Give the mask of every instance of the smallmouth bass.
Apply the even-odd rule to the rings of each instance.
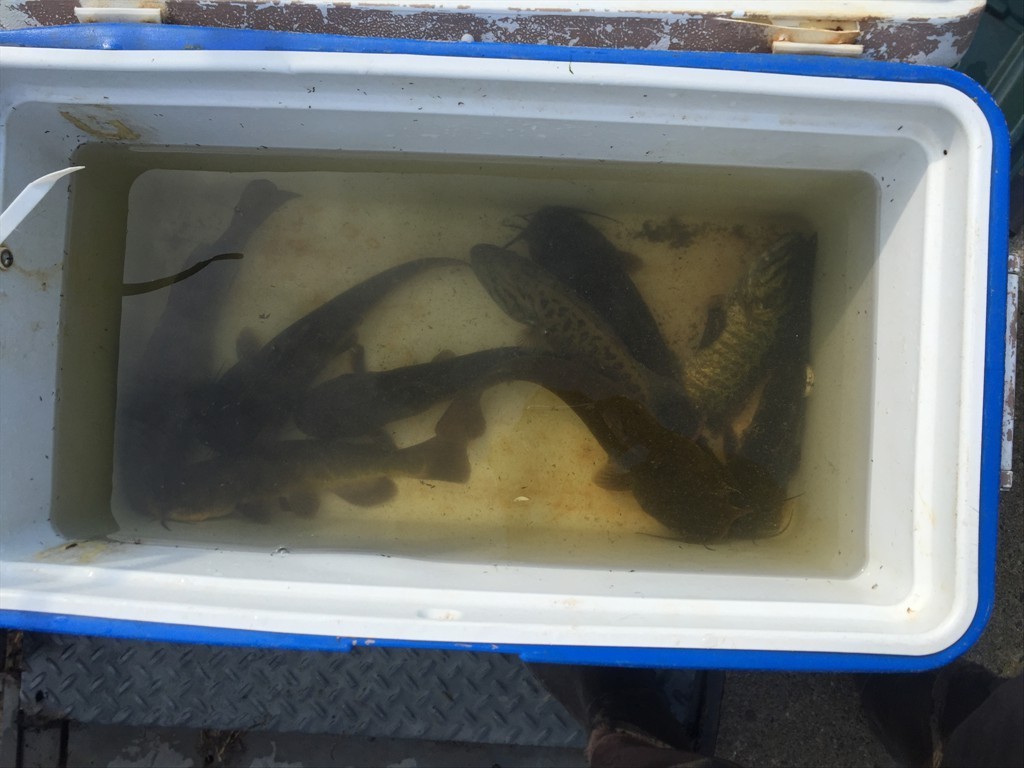
[[[697,409],[714,428],[721,428],[743,400],[750,395],[764,371],[766,360],[777,339],[780,327],[798,299],[796,287],[803,278],[798,272],[812,262],[816,238],[791,233],[777,241],[756,260],[727,299],[720,333],[685,361],[682,382],[686,392]]]

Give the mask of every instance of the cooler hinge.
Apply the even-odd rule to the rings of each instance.
[[[863,45],[857,42],[860,35],[860,27],[857,21],[831,19],[770,18],[742,18],[730,17],[722,20],[743,24],[749,24],[762,27],[774,53],[803,54],[850,57],[860,56],[863,52]]]
[[[165,3],[161,0],[80,0],[80,7],[75,7],[74,12],[77,20],[81,23],[162,23]]]

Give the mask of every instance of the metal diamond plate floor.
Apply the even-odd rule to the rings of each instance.
[[[506,655],[423,650],[358,648],[348,653],[305,652],[184,645],[75,636],[24,634],[20,704],[26,714],[89,723],[311,733],[552,747],[582,747],[585,731],[539,685],[520,659]]]

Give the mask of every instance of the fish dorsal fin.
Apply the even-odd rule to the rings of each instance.
[[[599,487],[608,491],[626,491],[631,490],[633,482],[632,474],[626,469],[617,463],[609,460],[605,465],[598,469],[593,478],[593,482]]]
[[[363,507],[370,507],[385,503],[395,497],[398,491],[397,485],[389,477],[370,478],[348,482],[343,485],[333,489],[336,495],[353,505]]]
[[[444,349],[439,352],[433,357],[432,362],[439,362],[449,360],[454,358],[455,354],[452,350],[448,349]]]
[[[236,340],[236,354],[239,361],[250,360],[256,356],[262,347],[256,333],[250,328],[244,328],[239,334]]]

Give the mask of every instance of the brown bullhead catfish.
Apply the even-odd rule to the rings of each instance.
[[[331,490],[348,500],[354,483],[369,482],[371,487],[383,479],[390,483],[390,477],[407,477],[456,483],[465,483],[471,475],[467,447],[469,441],[483,433],[484,426],[478,397],[466,396],[455,400],[438,422],[434,437],[416,445],[401,449],[385,441],[352,439],[293,439],[255,442],[243,452],[220,456],[187,465],[168,476],[148,507],[151,514],[165,521],[197,522],[238,512],[257,519],[265,519],[268,502],[280,502],[282,507],[303,514],[313,514],[318,506],[320,490]]]
[[[659,375],[675,380],[679,380],[681,369],[678,358],[669,348],[648,306],[627,271],[627,265],[633,258],[617,249],[581,212],[567,207],[547,206],[526,217],[527,225],[516,239],[526,241],[531,259],[560,280],[595,311],[619,337],[636,360]]]
[[[385,371],[345,374],[314,388],[297,410],[296,422],[307,433],[326,436],[376,430],[399,415],[408,417],[463,391],[478,391],[504,381],[519,380],[535,383],[558,395],[587,426],[609,457],[609,467],[600,474],[597,482],[606,488],[632,491],[642,508],[683,540],[704,543],[726,538],[735,522],[752,512],[754,502],[740,489],[773,492],[760,475],[750,475],[747,467],[724,465],[695,440],[666,428],[641,404],[629,398],[622,383],[604,377],[585,360],[518,348],[484,350],[460,357]]]
[[[774,346],[784,319],[798,300],[799,285],[804,279],[802,271],[813,258],[816,238],[791,233],[781,238],[756,259],[727,299],[720,333],[686,361],[683,374],[683,385],[693,404],[712,426],[720,428],[750,394],[763,374],[767,356]]]
[[[237,452],[251,444],[264,431],[283,424],[308,386],[332,359],[355,343],[354,331],[369,311],[398,286],[427,270],[447,266],[464,266],[465,262],[443,258],[425,258],[407,262],[383,271],[348,289],[295,322],[260,348],[241,352],[241,359],[203,392],[202,398],[197,400],[197,414],[202,442],[220,452]]]
[[[213,242],[199,246],[184,261],[182,268],[185,273],[204,263],[210,266],[190,280],[173,283],[167,292],[167,303],[147,344],[140,363],[119,393],[117,421],[117,461],[121,487],[129,503],[138,510],[145,505],[162,475],[188,460],[195,438],[191,404],[195,394],[207,384],[213,364],[213,341],[210,329],[218,325],[224,299],[237,277],[240,264],[221,261],[230,257],[222,254],[243,250],[254,232],[281,206],[296,195],[279,189],[268,180],[258,180],[246,184],[224,233]]]
[[[573,360],[535,349],[506,346],[384,371],[360,372],[344,374],[312,388],[296,407],[293,416],[296,426],[308,435],[320,438],[356,437],[374,432],[389,423],[415,415],[464,391],[478,391],[505,381],[522,380],[546,386],[570,387],[590,398],[609,397],[626,391],[623,385],[601,376],[585,360]]]
[[[654,372],[636,360],[614,330],[586,303],[543,267],[512,251],[488,244],[478,244],[471,249],[471,264],[475,274],[489,294],[506,314],[540,332],[548,346],[559,355],[587,359],[602,376],[623,383],[628,389],[627,397],[647,404],[661,423],[680,434],[694,434],[699,426],[699,419],[685,391],[677,382]]]
[[[609,456],[609,463],[599,476],[597,483],[608,489],[629,489],[643,510],[667,528],[682,542],[707,544],[720,541],[730,536],[733,527],[757,509],[758,499],[750,494],[767,492],[782,495],[761,477],[748,474],[757,467],[723,464],[704,446],[697,441],[664,428],[642,404],[621,397],[591,402],[581,399],[575,393],[552,390],[573,408]]]

